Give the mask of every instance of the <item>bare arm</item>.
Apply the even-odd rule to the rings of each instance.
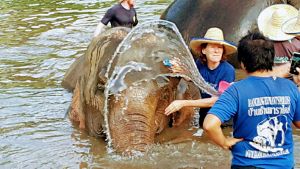
[[[240,139],[229,137],[231,138],[226,138],[223,133],[221,127],[221,123],[220,119],[216,116],[211,114],[208,114],[205,118],[203,125],[203,128],[208,136],[214,143],[218,145],[224,149],[228,150],[229,149],[238,142],[242,141],[244,139]]]
[[[96,37],[97,36],[102,32],[103,32],[105,25],[101,22],[99,22],[99,24],[97,26],[93,36]]]
[[[300,128],[300,121],[296,121],[292,123],[294,124],[297,128]]]
[[[297,85],[299,90],[300,90],[300,68],[297,67],[296,70],[297,70],[299,74],[297,75],[293,75],[293,80],[296,84]]]
[[[196,107],[205,108],[212,107],[215,102],[217,101],[218,97],[217,97],[213,96],[215,97],[201,99],[195,100],[176,100],[171,103],[165,110],[165,114],[168,115],[169,115],[179,110],[183,107]]]

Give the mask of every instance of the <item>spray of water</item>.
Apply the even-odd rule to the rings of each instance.
[[[109,96],[113,94],[116,98],[120,92],[131,86],[137,85],[142,82],[154,80],[161,84],[159,81],[163,81],[169,79],[166,77],[183,77],[191,79],[194,83],[200,89],[211,95],[216,95],[219,93],[204,80],[198,71],[193,58],[189,50],[175,24],[171,22],[163,20],[154,20],[145,22],[134,28],[124,39],[119,45],[112,58],[109,63],[107,71],[105,75],[108,80],[105,89],[104,117],[105,123],[105,132],[107,136],[108,147],[108,151],[112,153],[111,142],[111,137],[108,124],[108,114]],[[179,73],[171,73],[163,64],[162,62],[165,58],[179,60],[182,67],[185,69],[186,73],[183,74]]]

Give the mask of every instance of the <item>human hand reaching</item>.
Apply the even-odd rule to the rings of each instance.
[[[184,105],[184,100],[176,100],[174,101],[165,109],[165,113],[164,114],[168,116],[169,115],[181,109]]]
[[[300,86],[300,69],[298,66],[296,69],[299,74],[297,75],[293,75],[293,79],[297,86]]]
[[[185,74],[187,71],[185,70],[183,65],[178,58],[172,58],[170,61],[170,62],[172,65],[172,66],[168,68],[174,73],[181,73]]]
[[[178,58],[172,58],[174,59],[170,60],[170,62],[172,66],[169,67],[169,70],[173,73],[177,73],[186,75],[187,76],[183,77],[186,81],[191,81],[191,80],[187,75],[188,73],[189,75],[189,73],[185,67],[180,61]]]

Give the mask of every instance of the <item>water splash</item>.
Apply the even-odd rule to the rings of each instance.
[[[111,82],[110,82],[108,87],[110,90],[111,94],[117,94],[123,90],[127,88],[127,86],[124,80],[125,76],[129,73],[133,71],[151,70],[151,68],[146,66],[144,63],[139,63],[131,61],[128,64],[122,67],[116,67],[114,73],[113,71]]]
[[[167,77],[182,77],[191,79],[194,83],[194,84],[207,93],[213,95],[218,95],[217,91],[205,81],[198,71],[192,55],[189,50],[175,24],[171,22],[163,20],[154,20],[145,22],[134,28],[124,39],[119,45],[109,63],[107,71],[105,75],[108,80],[105,89],[104,117],[105,123],[105,132],[107,136],[108,146],[109,152],[111,152],[111,137],[108,124],[108,115],[109,95],[117,95],[128,87],[140,84],[142,82],[154,80],[161,84],[164,84],[162,79],[167,79]],[[164,66],[162,62],[165,58],[179,60],[181,65],[187,73],[183,74],[179,73],[172,73]]]

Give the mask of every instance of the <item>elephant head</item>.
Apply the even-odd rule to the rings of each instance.
[[[106,101],[105,116],[107,126],[106,131],[109,143],[116,149],[121,150],[122,152],[130,150],[143,150],[145,146],[154,142],[155,133],[159,132],[167,125],[168,119],[164,114],[164,109],[175,99],[177,88],[179,81],[176,77],[181,77],[188,76],[197,85],[202,89],[212,94],[217,94],[213,88],[206,84],[202,77],[200,76],[192,57],[189,51],[175,25],[170,22],[160,20],[143,23],[131,31],[121,43],[118,47],[111,61],[106,74],[108,81],[105,88]],[[162,65],[165,58],[180,60],[183,67],[187,70],[188,74],[171,74],[166,66]],[[181,114],[192,114],[193,110],[181,110],[186,112]],[[191,93],[192,85],[190,84],[186,93]],[[179,117],[176,122],[180,121]],[[187,95],[182,96],[187,98]]]
[[[237,43],[241,37],[245,35],[249,30],[257,28],[257,18],[260,12],[267,7],[274,4],[282,3],[286,3],[295,6],[298,10],[300,7],[300,0],[209,0],[211,1],[203,0],[175,0],[166,10],[161,16],[162,19],[168,20],[176,24],[186,42],[190,41],[192,37],[196,37],[203,36],[208,28],[213,27],[218,27],[222,29],[227,40]],[[240,67],[236,57],[231,57],[230,62],[236,67]]]
[[[144,23],[130,31],[122,41],[124,30],[121,28],[114,28],[94,39],[89,46],[85,55],[85,65],[84,72],[77,81],[74,92],[70,113],[70,118],[80,122],[82,128],[85,128],[93,135],[99,136],[103,134],[107,137],[108,147],[117,152],[126,152],[131,153],[137,151],[145,151],[147,145],[154,144],[154,139],[156,134],[161,132],[168,124],[170,117],[164,116],[164,110],[175,98],[188,99],[196,99],[200,97],[198,88],[196,86],[210,94],[217,95],[215,89],[205,82],[199,73],[192,56],[175,25],[167,21],[159,20]],[[169,69],[163,65],[164,58],[180,60],[181,64],[186,70],[186,74],[176,74],[170,73]],[[194,108],[185,108],[173,115],[174,125],[179,125],[190,120],[194,112]],[[181,79],[181,77],[192,79],[192,82],[187,82]],[[112,56],[112,50],[116,51]]]

